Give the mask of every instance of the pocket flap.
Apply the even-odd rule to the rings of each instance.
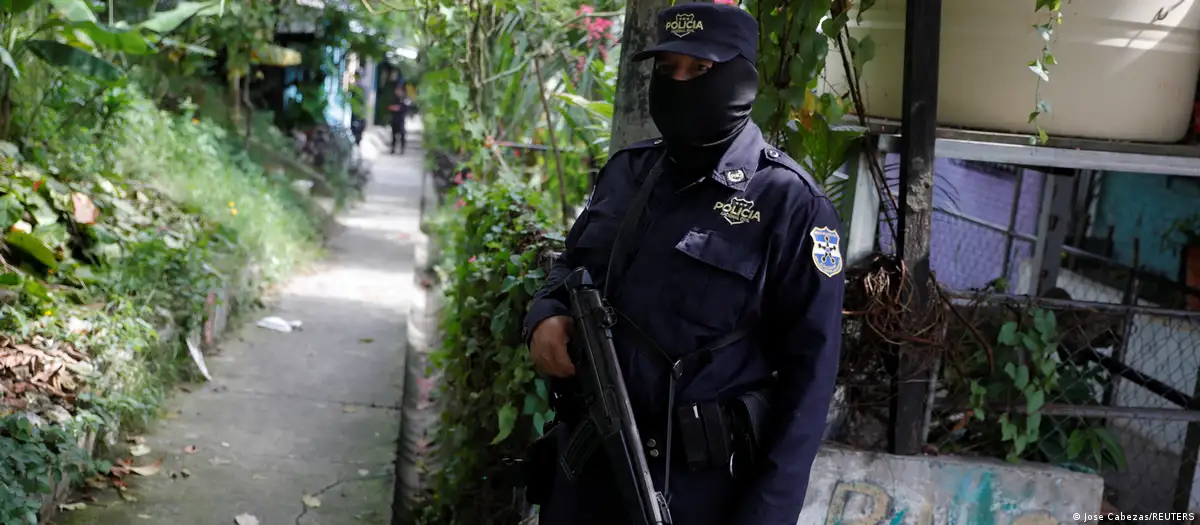
[[[674,247],[685,254],[699,261],[712,266],[741,276],[747,279],[753,279],[761,265],[762,257],[758,252],[744,250],[746,249],[715,231],[692,228]]]

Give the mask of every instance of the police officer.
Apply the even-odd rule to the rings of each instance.
[[[391,119],[391,125],[392,137],[390,149],[390,153],[395,153],[397,142],[399,143],[401,156],[405,153],[407,143],[406,138],[406,122],[411,103],[406,90],[403,77],[398,80],[394,89],[394,93],[397,103],[391,105],[388,109],[392,112]]]
[[[675,525],[794,525],[802,508],[812,462],[820,444],[837,373],[844,283],[839,221],[832,204],[798,163],[767,143],[749,116],[757,91],[757,23],[748,13],[734,6],[690,2],[664,10],[658,17],[659,43],[635,55],[634,60],[655,60],[649,91],[649,110],[662,138],[635,143],[615,153],[600,172],[588,205],[567,235],[566,248],[531,305],[524,324],[533,361],[540,372],[563,379],[576,372],[565,349],[573,330],[564,278],[574,267],[587,267],[617,314],[612,333],[656,488],[666,493]],[[558,471],[540,517],[542,525],[622,524],[630,521],[608,473],[607,458],[596,458],[574,484]],[[611,261],[614,242],[628,219],[636,219],[630,256]],[[750,398],[766,402],[741,411],[765,415],[749,426],[729,428],[735,408]],[[732,441],[757,443],[754,462],[737,456]],[[560,451],[574,421],[567,415],[559,435]],[[651,185],[644,207],[633,208],[640,188]]]

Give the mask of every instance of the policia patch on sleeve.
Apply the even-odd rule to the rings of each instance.
[[[843,270],[843,261],[840,251],[840,236],[835,230],[824,227],[815,227],[810,232],[810,236],[813,240],[812,259],[817,270],[829,277],[834,277]]]

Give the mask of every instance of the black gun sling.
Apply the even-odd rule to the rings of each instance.
[[[667,156],[664,152],[657,160],[641,184],[637,193],[620,226],[610,254],[607,273],[604,284],[604,299],[609,299],[623,275],[636,257],[640,242],[632,242],[636,232],[638,241],[648,228],[639,228],[639,224],[655,185],[665,170]],[[720,337],[701,348],[677,360],[673,359],[655,342],[618,310],[617,313],[653,348],[670,368],[664,463],[664,480],[662,494],[670,500],[670,475],[676,386],[683,376],[694,374],[711,362],[713,352],[743,339],[748,334],[743,328]]]

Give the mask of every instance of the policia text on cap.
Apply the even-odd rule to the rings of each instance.
[[[658,17],[659,41],[634,57],[655,60],[649,91],[650,112],[662,138],[633,144],[615,153],[602,170],[587,207],[569,232],[565,250],[532,305],[524,324],[533,360],[540,372],[563,379],[576,373],[565,348],[573,330],[564,280],[574,268],[585,267],[603,290],[614,313],[612,336],[654,482],[659,491],[669,478],[666,496],[675,525],[795,525],[804,500],[810,469],[820,442],[837,373],[844,282],[839,220],[830,201],[796,162],[767,143],[749,115],[756,93],[757,23],[749,14],[733,6],[691,2],[665,10]],[[627,524],[603,457],[598,453],[577,482],[570,482],[549,461],[547,501],[541,503],[541,525]],[[628,257],[608,268],[614,242],[625,220],[635,219]],[[563,446],[573,424],[571,414],[560,411],[550,439]],[[645,183],[651,187],[639,210],[632,209],[635,196]]]

